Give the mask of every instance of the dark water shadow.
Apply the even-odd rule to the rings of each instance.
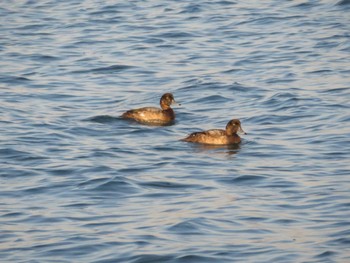
[[[133,66],[125,65],[111,65],[113,66],[102,67],[85,70],[76,70],[71,72],[71,74],[83,74],[87,73],[98,74],[113,74],[118,73],[121,71],[127,70],[128,69],[133,68]]]
[[[82,120],[84,121],[100,123],[102,124],[115,122],[120,120],[122,119],[121,117],[117,117],[108,115],[97,115],[99,116],[95,116]]]
[[[342,0],[340,1],[339,1],[335,4],[338,6],[350,6],[350,0]]]

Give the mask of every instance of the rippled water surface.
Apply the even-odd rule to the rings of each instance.
[[[14,1],[4,0],[0,6],[0,201],[0,257],[2,262],[350,262],[350,4],[349,0],[331,1],[230,1],[162,1],[148,0],[118,1]],[[143,125],[118,118],[125,110],[145,106],[158,106],[160,95],[171,91],[181,106],[174,106],[177,117],[174,125],[160,127]],[[221,128],[232,118],[239,118],[246,133],[240,145],[225,147],[207,147],[179,141],[187,134],[204,129]]]

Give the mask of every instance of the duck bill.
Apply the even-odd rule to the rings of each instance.
[[[238,132],[243,134],[246,135],[248,134],[243,130],[241,126],[240,125]]]
[[[173,105],[181,106],[181,104],[176,102],[174,99],[173,99],[171,103]]]

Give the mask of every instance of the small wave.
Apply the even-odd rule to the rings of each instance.
[[[222,1],[217,2],[217,4],[222,5],[228,6],[231,5],[236,5],[237,3],[233,1],[224,0]]]
[[[174,256],[170,255],[165,255],[147,254],[142,254],[140,255],[132,256],[131,258],[125,259],[124,263],[125,262],[136,263],[145,263],[150,262],[148,263],[155,262],[170,262],[173,260]],[[117,261],[116,259],[108,261],[109,262],[121,262],[124,260],[120,261],[120,259],[119,257]],[[99,263],[105,263],[105,261],[101,262],[96,262]]]
[[[3,178],[9,178],[14,179],[15,177],[22,178],[27,178],[27,179],[31,176],[36,176],[40,174],[39,172],[35,171],[31,171],[27,169],[26,170],[22,169],[8,169],[4,170],[0,169],[0,177]],[[4,191],[2,192],[0,192],[0,195],[2,195],[6,196],[9,193]],[[6,162],[3,163],[6,164]]]
[[[329,75],[333,73],[333,70],[327,69],[320,69],[322,70],[318,70],[307,72],[305,73],[308,74],[315,74],[320,75],[324,76],[322,75],[327,75],[327,74]]]
[[[25,155],[29,155],[29,153],[27,152],[16,150],[12,148],[1,148],[0,151],[0,156],[4,156],[8,158],[13,158],[19,156]]]
[[[199,255],[189,254],[187,255],[181,256],[177,258],[179,261],[180,262],[198,262],[205,263],[218,262],[222,262],[220,258],[216,257],[203,256]]]
[[[0,157],[1,157],[7,160],[13,161],[24,162],[28,162],[32,163],[36,161],[48,160],[47,156],[43,155],[38,155],[28,151],[21,151],[11,148],[0,148]],[[17,141],[21,141],[23,140],[19,140]]]
[[[133,66],[125,65],[112,65],[112,66],[96,68],[91,70],[91,72],[98,73],[112,73],[117,72],[128,69],[133,68]]]
[[[26,215],[24,214],[26,213],[18,212],[11,212],[9,213],[3,214],[2,217],[12,217],[10,218],[14,217],[18,217]]]
[[[190,33],[178,31],[170,31],[172,32],[167,32],[159,34],[158,34],[152,37],[158,38],[162,38],[192,38],[196,36]]]
[[[191,102],[192,103],[210,103],[216,104],[226,102],[231,100],[227,98],[220,95],[211,95],[201,98],[197,99]]]
[[[71,208],[83,208],[88,207],[94,204],[90,202],[91,203],[85,202],[74,202],[66,205],[62,205],[62,207]]]
[[[343,237],[341,238],[336,239],[332,242],[339,244],[340,245],[344,245],[349,246],[350,244],[350,238]]]
[[[336,255],[337,253],[332,251],[328,251],[330,250],[323,252],[316,256],[314,257],[316,258],[320,258],[318,259],[323,258],[332,257]]]
[[[280,225],[285,225],[283,226],[289,225],[296,224],[298,221],[294,219],[290,219],[282,218],[281,219],[277,219],[272,221],[274,223]]]
[[[113,65],[111,66],[105,67],[101,67],[88,70],[79,70],[71,72],[71,73],[76,74],[92,73],[99,74],[107,74],[114,73],[133,68],[133,66],[127,65]]]
[[[151,37],[150,38],[146,38],[144,41],[145,43],[152,44],[157,44],[164,43],[164,40],[159,38]]]
[[[276,23],[280,22],[284,22],[291,17],[282,16],[284,17],[268,17],[268,16],[266,17],[253,19],[238,23],[238,25],[249,24],[267,25]]]
[[[341,6],[350,5],[350,0],[343,0],[339,1],[336,5]]]
[[[233,179],[232,182],[235,183],[248,183],[260,181],[265,179],[265,177],[264,176],[250,175],[242,175],[244,176],[239,176]]]
[[[186,220],[171,226],[171,227],[168,228],[169,231],[174,232],[178,234],[188,234],[192,235],[197,234],[202,234],[204,233],[200,230],[198,225],[191,220]]]
[[[295,94],[288,92],[278,92],[280,93],[276,93],[269,97],[267,100],[263,101],[263,105],[270,106],[268,107],[276,106],[280,107],[283,103],[283,106],[292,106],[296,104],[299,100],[300,99],[296,97]]]
[[[19,76],[0,76],[0,82],[3,82],[12,84],[16,83],[16,84],[25,82],[30,81],[32,81],[28,78]]]
[[[106,6],[106,7],[101,9],[101,10],[91,12],[88,14],[94,17],[101,17],[105,15],[115,15],[116,13],[115,6]],[[105,9],[108,7],[109,7],[109,9]]]
[[[99,184],[90,190],[94,191],[95,192],[112,192],[116,194],[131,194],[136,192],[136,191],[135,187],[131,185],[131,184],[124,180],[123,180],[116,179],[105,182],[104,182],[101,184]],[[87,185],[90,185],[90,181],[86,182]],[[95,182],[91,182],[92,185]]]
[[[349,90],[349,88],[345,87],[347,88],[332,88],[322,91],[322,93],[337,94],[341,95],[342,93],[344,96],[348,94]]]
[[[188,184],[175,183],[171,182],[159,181],[153,181],[151,182],[146,182],[140,183],[141,186],[148,187],[166,189],[176,189],[180,188],[184,189],[189,188],[196,188],[200,187],[198,185]]]
[[[43,62],[52,61],[58,60],[61,58],[54,56],[47,55],[33,54],[35,55],[31,55],[30,58],[34,60],[38,60]]]
[[[99,185],[104,183],[108,181],[109,180],[111,179],[108,178],[94,178],[80,183],[79,182],[78,187],[82,188],[86,188],[92,185]]]
[[[180,14],[193,13],[198,13],[202,11],[201,5],[195,4],[190,4],[184,8],[185,9],[181,11]]]
[[[316,6],[316,4],[308,2],[304,2],[304,3],[297,4],[292,7],[294,7],[302,9],[306,9],[307,10],[312,8]]]
[[[64,176],[73,174],[77,171],[74,169],[64,169],[58,168],[60,169],[55,169],[49,170],[49,173],[55,175]]]
[[[32,25],[27,25],[16,28],[17,30],[21,30],[25,31],[30,30],[28,31],[34,30],[32,31],[37,31],[37,30],[45,28],[48,25],[42,24],[30,24]]]

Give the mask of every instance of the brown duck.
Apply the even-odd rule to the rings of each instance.
[[[198,143],[216,145],[223,145],[236,144],[241,142],[241,139],[237,133],[239,132],[245,134],[246,134],[242,129],[240,120],[236,119],[231,119],[228,123],[225,130],[219,129],[213,129],[205,131],[199,132],[195,132],[191,134],[187,137],[181,140],[184,141]]]
[[[172,94],[170,93],[165,93],[160,100],[160,105],[161,109],[154,107],[146,107],[135,109],[129,110],[122,114],[122,117],[128,119],[133,119],[139,122],[147,124],[147,123],[152,124],[167,124],[173,122],[175,119],[175,114],[173,110],[170,106],[175,103],[176,103]]]

